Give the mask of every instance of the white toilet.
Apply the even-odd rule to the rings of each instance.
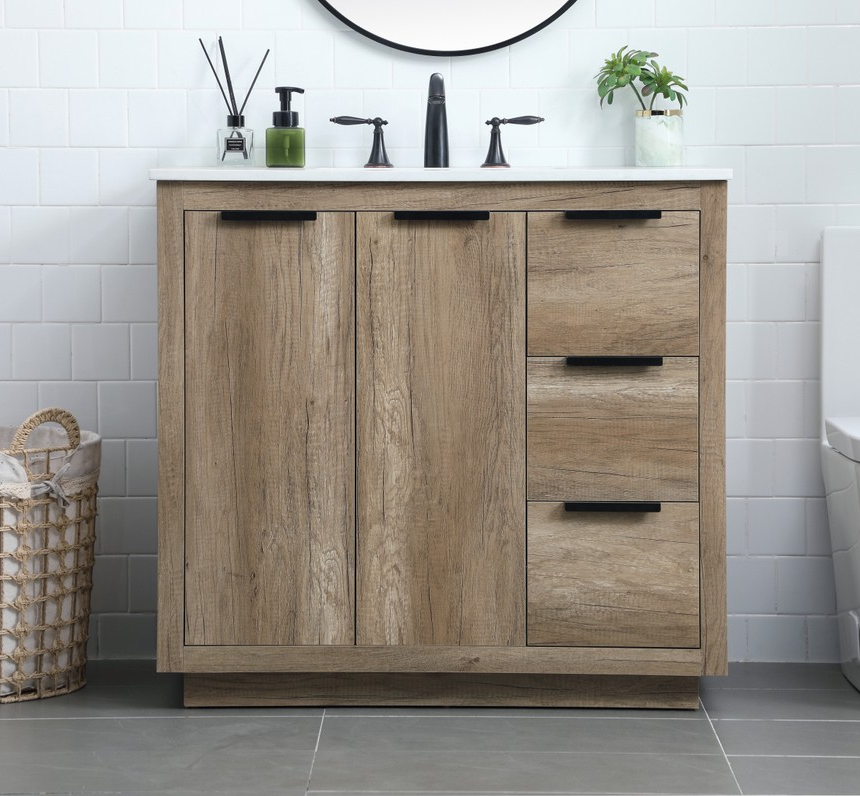
[[[860,227],[848,228],[833,227],[825,229],[823,236],[821,277],[821,391],[823,424],[821,454],[835,575],[842,670],[850,682],[860,691],[860,301]]]

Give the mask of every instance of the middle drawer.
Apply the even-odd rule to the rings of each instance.
[[[533,357],[528,359],[527,445],[528,499],[562,501],[698,501],[698,359],[694,357],[665,358],[662,366],[568,366],[564,357]]]

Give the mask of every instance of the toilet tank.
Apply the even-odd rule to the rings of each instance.
[[[860,417],[860,227],[828,227],[823,231],[821,277],[821,404],[822,417]]]

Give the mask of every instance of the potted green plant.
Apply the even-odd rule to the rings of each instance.
[[[683,164],[683,107],[687,102],[685,91],[689,91],[682,78],[657,62],[658,53],[630,48],[626,45],[615,53],[611,54],[595,77],[601,104],[612,104],[616,90],[629,87],[636,97],[641,108],[636,111],[635,138],[635,162],[637,166],[679,166]],[[677,109],[654,108],[658,96],[678,105]]]

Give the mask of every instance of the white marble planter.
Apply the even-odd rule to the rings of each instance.
[[[641,110],[636,112],[635,125],[635,166],[655,167],[683,166],[683,118],[681,109],[658,111]]]

